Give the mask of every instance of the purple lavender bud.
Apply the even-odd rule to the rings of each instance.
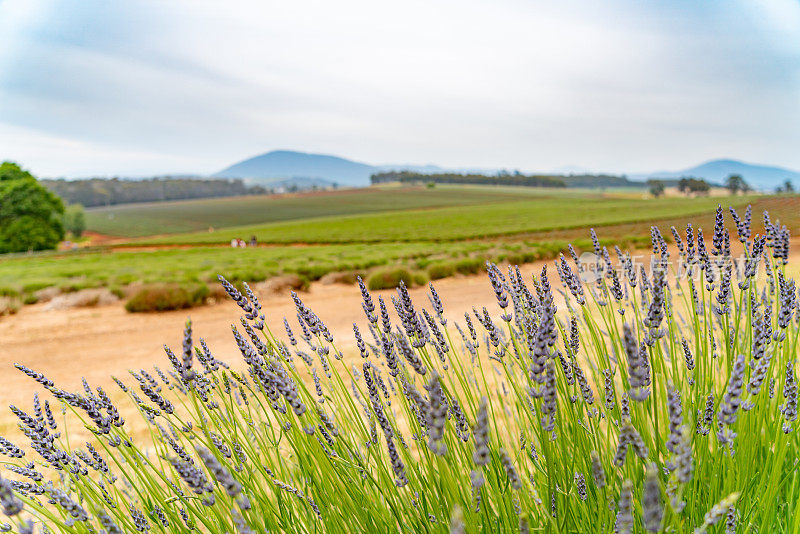
[[[687,370],[693,371],[695,367],[695,362],[688,343],[686,339],[682,338],[681,342],[684,353],[684,358]]]
[[[50,388],[54,387],[53,381],[47,378],[42,374],[35,371],[19,363],[15,363],[14,366],[28,376],[46,388]]]
[[[607,410],[613,410],[615,406],[615,398],[614,389],[613,372],[609,369],[603,369],[602,373],[604,377],[605,399],[605,405]]]
[[[542,389],[541,421],[542,427],[545,432],[552,432],[555,427],[555,418],[557,407],[557,396],[555,372],[555,365],[552,359],[546,362],[545,380]]]
[[[353,329],[356,342],[357,346],[359,349],[360,354],[362,358],[367,359],[369,356],[369,352],[359,330],[356,324],[357,323],[353,323]]]
[[[430,380],[424,388],[428,391],[429,401],[427,407],[427,414],[429,446],[434,453],[441,456],[447,453],[447,449],[446,444],[442,441],[444,434],[444,429],[447,418],[448,408],[444,393],[442,390],[439,377],[434,373]]]
[[[430,292],[429,299],[438,319],[443,327],[447,325],[447,321],[444,317],[444,311],[442,302],[435,288],[431,282],[429,285]]]
[[[598,452],[593,450],[591,453],[591,460],[592,476],[596,486],[599,489],[605,487],[606,483],[606,478],[605,471],[599,458]]]
[[[672,385],[668,385],[667,394],[667,400],[669,420],[669,436],[665,446],[670,452],[675,453],[680,442],[681,438],[681,430],[683,421],[681,395],[679,391],[675,389]]]
[[[629,444],[633,449],[635,453],[639,458],[645,459],[649,456],[649,451],[638,432],[629,422],[625,422],[620,430],[618,446],[614,458],[614,465],[621,468],[624,464],[628,448]]]
[[[783,390],[783,394],[785,401],[781,409],[783,413],[785,421],[783,427],[783,431],[788,434],[792,431],[792,423],[797,420],[798,397],[798,388],[794,370],[794,362],[787,362],[786,366],[785,381]]]
[[[728,385],[719,408],[717,416],[720,427],[718,433],[718,437],[721,443],[730,443],[735,436],[730,428],[724,428],[724,426],[730,427],[736,422],[738,409],[741,404],[741,399],[745,369],[745,358],[742,354],[738,355],[731,372]]]
[[[632,494],[631,483],[629,480],[625,480],[622,485],[620,496],[618,503],[618,509],[615,522],[614,529],[615,534],[631,534],[634,522],[632,507]]]
[[[2,436],[0,436],[0,453],[1,453],[12,458],[21,458],[25,456],[25,452]]]
[[[369,292],[360,275],[356,277],[361,293],[363,302],[362,303],[362,307],[369,322],[373,324],[377,324],[377,317],[375,313],[375,305]]]
[[[423,376],[427,373],[427,369],[420,357],[414,349],[409,343],[406,337],[401,335],[398,330],[398,332],[395,337],[399,351],[417,373]]]
[[[511,486],[514,490],[520,490],[522,486],[520,478],[511,458],[505,450],[501,448],[499,452],[501,463],[505,470]]]
[[[684,244],[678,231],[675,226],[671,226],[671,232],[676,245],[681,255],[685,255],[685,249]]]
[[[478,411],[476,415],[476,422],[473,431],[474,446],[473,459],[474,463],[478,466],[487,466],[490,460],[489,441],[489,423],[487,409],[487,401],[485,397],[481,399]]]
[[[286,317],[284,317],[283,320],[284,328],[291,345],[295,346],[297,345],[297,341]]]
[[[742,243],[746,243],[749,239],[750,235],[750,219],[751,211],[750,206],[748,206],[744,220],[739,216],[735,209],[731,206],[729,210],[736,226],[739,238]]]
[[[693,228],[691,224],[692,223],[688,223],[686,229],[686,260],[689,265],[694,264],[696,259],[695,256],[695,244]]]
[[[585,478],[583,474],[576,472],[574,476],[574,479],[578,495],[581,501],[586,501],[587,497],[587,491],[586,487]]]
[[[573,372],[577,383],[581,391],[583,398],[587,405],[592,405],[594,402],[594,397],[593,392],[583,371],[579,364],[577,362],[573,362]]]
[[[724,235],[725,229],[724,224],[723,211],[721,205],[718,205],[716,212],[714,231],[712,241],[712,254],[717,255],[721,255],[724,243]]]
[[[221,464],[214,454],[207,449],[202,447],[198,447],[197,451],[204,464],[213,477],[223,488],[228,496],[235,497],[241,493],[242,487],[240,483],[235,479],[227,468]]]
[[[787,279],[780,270],[778,274],[780,297],[780,307],[778,315],[778,326],[783,330],[787,329],[790,324],[797,305],[796,297],[797,293],[794,279]]]
[[[660,532],[664,511],[658,474],[658,470],[655,464],[651,462],[648,466],[642,496],[642,518],[646,532]]]
[[[22,511],[24,506],[22,500],[16,496],[13,490],[11,482],[1,477],[0,478],[0,507],[2,507],[4,514],[8,516],[14,516],[18,514]]]

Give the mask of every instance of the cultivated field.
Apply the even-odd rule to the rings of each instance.
[[[378,187],[309,193],[238,197],[122,205],[87,210],[89,229],[98,233],[113,236],[136,237],[197,231],[206,232],[211,228],[216,229],[320,217],[331,217],[412,209],[422,209],[513,201],[523,197],[541,196],[541,192],[517,188],[441,187],[432,189],[405,187],[382,186]]]
[[[176,284],[194,289],[216,286],[216,274],[225,273],[233,281],[259,282],[279,275],[296,275],[301,286],[331,273],[344,273],[342,280],[352,280],[355,274],[369,275],[377,269],[404,269],[415,282],[478,271],[486,260],[522,264],[555,256],[569,242],[588,247],[586,227],[602,227],[608,243],[639,246],[649,239],[649,226],[655,222],[667,226],[692,220],[696,226],[711,227],[709,213],[720,201],[741,208],[751,202],[756,213],[767,208],[773,217],[794,228],[798,225],[797,197],[765,196],[714,198],[645,198],[640,191],[543,190],[539,189],[441,186],[432,189],[413,187],[385,187],[273,197],[247,197],[122,206],[90,211],[89,230],[117,237],[114,244],[77,250],[8,257],[0,260],[0,292],[19,303],[38,301],[44,288],[53,287],[66,294],[88,288],[104,287],[125,298],[140,287],[155,284]],[[259,248],[233,249],[227,246],[232,238],[248,239],[257,235]],[[218,229],[209,233],[208,225]]]

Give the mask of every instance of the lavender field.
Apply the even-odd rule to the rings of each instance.
[[[487,266],[487,280],[497,299],[491,308],[474,309],[455,321],[445,319],[447,305],[431,285],[428,301],[413,301],[402,284],[392,296],[376,298],[361,284],[363,319],[353,326],[359,355],[343,355],[325,321],[293,293],[296,315],[285,318],[283,332],[269,328],[257,296],[220,281],[243,315],[232,331],[240,358],[221,361],[187,322],[181,347],[167,347],[163,365],[114,379],[125,400],[85,382],[83,391],[65,391],[48,379],[46,370],[17,366],[39,390],[29,411],[12,406],[23,434],[2,439],[8,467],[20,478],[2,480],[2,505],[12,522],[36,521],[57,532],[199,531],[216,532],[410,531],[675,532],[797,531],[798,492],[797,373],[798,314],[796,281],[787,273],[790,237],[787,228],[764,213],[765,234],[752,233],[752,211],[724,213],[720,207],[712,228],[652,229],[652,256],[645,262],[619,249],[608,251],[591,232],[594,248],[579,255],[571,248],[529,280],[514,267]],[[83,427],[94,435],[85,446],[69,436]],[[135,417],[125,422],[118,403],[133,405]]]

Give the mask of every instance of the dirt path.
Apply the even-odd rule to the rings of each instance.
[[[234,303],[227,301],[190,310],[152,314],[129,314],[120,304],[91,308],[46,310],[44,305],[25,306],[16,315],[0,319],[0,371],[4,376],[0,393],[0,421],[5,421],[4,406],[13,401],[29,407],[36,384],[13,367],[13,363],[19,362],[45,374],[66,390],[80,390],[80,378],[84,376],[93,384],[111,386],[110,374],[125,376],[128,370],[150,367],[154,364],[167,367],[162,346],[166,343],[177,351],[180,347],[184,322],[189,315],[193,322],[195,337],[205,339],[215,355],[236,365],[241,358],[232,339],[230,325],[238,324],[240,313]],[[337,346],[346,353],[355,351],[352,322],[366,327],[358,286],[315,284],[300,297],[326,324],[335,337]],[[474,307],[487,306],[493,313],[497,312],[495,297],[485,274],[439,280],[435,285],[445,305],[446,315],[452,320],[459,320]],[[282,320],[285,315],[296,329],[295,308],[288,293],[261,298],[268,324],[277,335],[284,336]],[[797,275],[800,262],[800,239],[792,242],[792,258],[789,271]],[[428,306],[427,288],[417,288],[410,291],[417,304]],[[544,261],[523,266],[522,271],[528,281],[534,271],[539,272]],[[393,290],[372,292],[375,299],[381,294],[388,303]],[[557,283],[553,266],[549,269],[551,282]]]
[[[0,410],[11,401],[29,405],[35,384],[12,366],[17,361],[43,373],[67,390],[81,389],[80,380],[83,375],[93,384],[110,384],[109,375],[115,374],[121,377],[130,369],[137,369],[155,364],[166,367],[166,360],[162,346],[166,343],[176,351],[180,349],[184,322],[190,315],[196,338],[203,337],[217,356],[229,362],[237,362],[241,358],[232,339],[230,324],[238,324],[240,314],[237,306],[231,302],[226,301],[195,309],[154,314],[129,314],[119,304],[92,308],[78,308],[62,310],[46,310],[44,305],[24,306],[18,314],[0,319],[0,370],[4,375],[3,386],[0,390]],[[357,286],[312,284],[309,292],[301,294],[301,298],[321,317],[334,335],[340,349],[346,351],[354,348],[352,322],[366,327],[366,320],[360,305],[361,299]],[[455,319],[473,307],[489,306],[494,303],[494,295],[485,274],[440,280],[435,284],[445,304],[447,315]],[[296,323],[294,305],[289,294],[261,298],[269,327],[283,337],[283,317],[287,316],[295,329]],[[416,288],[410,292],[417,303],[427,305],[426,288]],[[390,306],[389,298],[393,290],[373,292],[374,298],[381,294]],[[529,264],[522,269],[528,277],[539,264]]]

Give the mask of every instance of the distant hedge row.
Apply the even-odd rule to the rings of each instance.
[[[67,180],[61,179],[40,181],[44,186],[58,195],[70,204],[80,204],[86,207],[102,206],[126,203],[236,196],[270,193],[270,190],[260,186],[249,186],[241,180],[171,177],[160,177],[140,180],[114,178],[110,179],[94,178],[78,180]]]
[[[624,176],[597,174],[549,175],[527,175],[516,172],[512,174],[504,173],[493,175],[448,173],[426,174],[408,171],[389,171],[373,174],[370,181],[374,184],[393,182],[408,183],[439,183],[510,186],[543,187],[583,187],[587,188],[612,187],[645,187],[646,183],[633,181]]]
[[[374,184],[392,182],[410,183],[417,182],[487,185],[522,186],[535,187],[566,187],[566,183],[558,177],[552,176],[527,175],[519,174],[497,175],[493,176],[476,174],[443,173],[437,174],[424,174],[406,171],[392,171],[373,174],[370,181]]]

